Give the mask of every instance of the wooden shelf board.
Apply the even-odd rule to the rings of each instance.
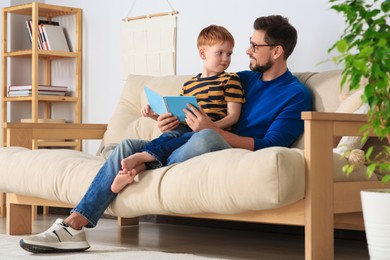
[[[77,97],[63,96],[51,96],[39,95],[38,97],[38,101],[41,102],[77,102],[79,101]],[[10,102],[26,102],[26,101],[30,102],[33,100],[32,96],[21,96],[19,97],[4,97],[3,101]]]
[[[38,5],[39,15],[40,16],[49,18],[50,17],[62,16],[67,15],[75,14],[81,11],[81,9],[77,8],[60,6],[47,4],[39,3],[34,3]],[[8,7],[3,9],[3,12],[6,12],[16,14],[27,15],[31,15],[33,7],[33,3],[28,3],[30,4],[15,5],[17,6]]]
[[[53,51],[51,50],[38,50],[38,56],[41,58],[53,59],[64,58],[77,58],[78,54],[74,52]],[[31,58],[33,53],[34,52],[30,49],[25,49],[27,50],[20,50],[16,51],[6,52],[3,54],[7,57],[19,57],[24,58],[28,57]]]

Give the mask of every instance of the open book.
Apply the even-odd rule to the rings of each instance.
[[[168,112],[172,114],[173,116],[177,116],[180,121],[185,121],[185,115],[183,111],[184,108],[188,108],[186,104],[190,104],[198,108],[198,104],[196,98],[193,96],[162,96],[156,92],[145,86],[144,89],[150,106],[152,110],[156,113],[160,115]]]

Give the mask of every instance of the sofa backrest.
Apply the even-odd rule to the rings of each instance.
[[[184,82],[189,79],[192,75],[155,76],[129,75],[116,108],[108,124],[107,130],[102,141],[101,148],[106,144],[117,143],[127,138],[144,139],[152,139],[160,135],[159,131],[154,120],[147,118],[143,118],[140,113],[141,108],[148,103],[147,102],[143,87],[147,86],[156,91],[162,95],[178,95]],[[335,112],[340,105],[340,89],[341,71],[336,70],[318,73],[312,72],[294,73],[300,80],[304,84],[312,91],[314,99],[314,111]],[[301,143],[294,147],[303,148],[302,143]],[[357,108],[351,108],[351,113]]]

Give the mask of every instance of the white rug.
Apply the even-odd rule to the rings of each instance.
[[[188,260],[197,260],[216,259],[189,254],[173,253],[169,253],[154,251],[141,250],[141,251],[123,247],[116,247],[104,245],[99,245],[93,244],[87,251],[80,253],[49,254],[32,254],[20,248],[19,244],[20,236],[9,236],[0,234],[0,260],[36,258],[37,259],[67,259],[71,260],[80,259],[105,259],[115,260],[128,259],[137,260],[156,260],[154,259],[163,260],[179,260],[183,259]]]

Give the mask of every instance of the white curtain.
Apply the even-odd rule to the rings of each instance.
[[[146,16],[145,18],[137,19],[131,19],[123,21],[122,39],[123,59],[123,68],[122,75],[125,80],[129,74],[151,75],[153,76],[174,75],[176,72],[176,37],[177,15],[167,14],[162,16],[150,17]]]

